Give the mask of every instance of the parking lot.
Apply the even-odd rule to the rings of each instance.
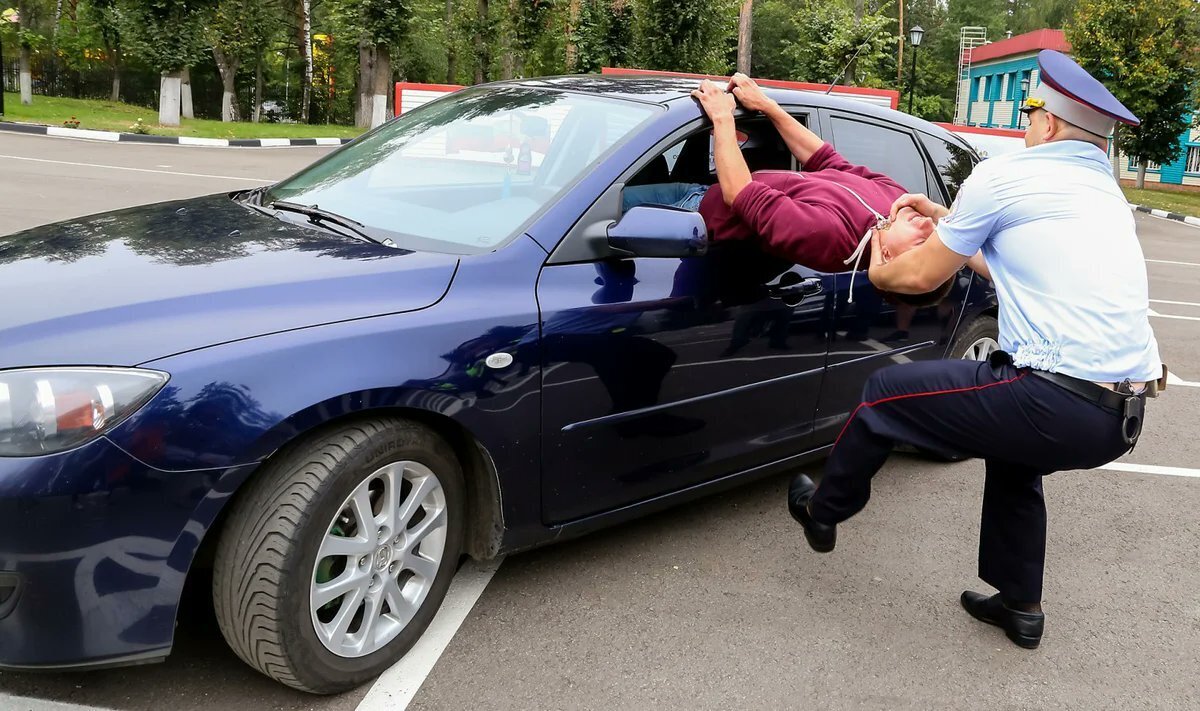
[[[959,591],[983,585],[973,576],[984,465],[976,460],[950,465],[896,455],[878,477],[871,506],[841,530],[835,554],[812,554],[784,506],[785,475],[574,541],[504,559],[465,619],[413,697],[410,708],[830,708],[1195,709],[1200,698],[1200,444],[1194,434],[1200,411],[1200,229],[1138,214],[1159,348],[1177,375],[1164,397],[1151,403],[1146,432],[1135,451],[1105,470],[1056,473],[1044,482],[1051,519],[1045,597],[1047,631],[1039,651],[1014,648],[998,630],[973,621],[957,605]],[[247,187],[283,177],[328,151],[324,148],[228,149],[98,143],[0,133],[0,234],[107,209]],[[88,673],[0,674],[0,709],[355,709],[394,708],[419,678],[391,679],[338,697],[311,697],[277,685],[243,665],[225,646],[200,586],[187,598],[179,620],[174,653],[165,664]]]

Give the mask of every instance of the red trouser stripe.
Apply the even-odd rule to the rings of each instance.
[[[1014,382],[1023,378],[1027,374],[1024,373],[1006,380],[984,385],[953,389],[904,394],[885,398],[876,401],[860,403],[854,410],[836,439],[834,445],[838,444],[856,415],[863,407],[872,407],[890,402],[912,398],[941,395],[977,391]]]

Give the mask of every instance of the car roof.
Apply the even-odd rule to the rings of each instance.
[[[596,75],[592,74],[542,77],[498,82],[494,85],[517,86],[552,89],[665,105],[691,99],[691,92],[698,87],[699,80],[694,78],[648,75]],[[762,86],[763,92],[778,102],[787,105],[796,104],[822,108],[849,111],[931,134],[972,151],[966,140],[941,127],[919,118],[881,106],[836,95],[767,86]]]

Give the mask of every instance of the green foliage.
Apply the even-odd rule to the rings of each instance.
[[[1068,37],[1072,43],[1077,61],[1105,84],[1120,101],[1142,120],[1142,126],[1133,128],[1121,127],[1117,140],[1123,151],[1136,158],[1161,163],[1172,162],[1178,155],[1180,134],[1187,128],[1190,111],[1194,109],[1200,53],[1196,40],[1200,35],[1200,18],[1194,0],[1080,0],[1076,16],[1068,28]]]
[[[631,63],[634,40],[634,12],[632,4],[628,2],[615,3],[610,0],[581,0],[579,19],[571,38],[576,44],[576,65],[573,70],[580,73],[596,72],[606,66],[625,66]]]
[[[728,55],[728,47],[737,30],[737,0],[639,0],[634,4],[636,59],[642,68],[718,74],[726,74],[732,69]]]
[[[228,57],[239,62],[251,63],[264,53],[269,43],[276,33],[281,22],[281,14],[277,5],[259,0],[218,0],[210,19],[207,23],[206,40]]]
[[[386,47],[390,49],[400,47],[407,36],[413,13],[413,3],[409,0],[353,0],[352,5],[357,7],[357,28],[363,37],[373,45]]]
[[[155,71],[177,71],[196,64],[207,49],[205,39],[205,25],[209,18],[210,2],[197,2],[193,0],[120,0],[120,30],[132,54],[139,57]]]
[[[813,0],[792,18],[796,33],[793,38],[783,40],[782,56],[791,62],[789,75],[803,81],[826,83],[835,81],[853,57],[853,64],[841,82],[852,85],[883,86],[888,84],[888,76],[895,73],[894,55],[896,42],[894,21],[881,10],[865,12],[861,18],[856,18],[853,9],[842,4]]]

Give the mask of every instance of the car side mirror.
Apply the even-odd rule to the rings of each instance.
[[[707,252],[708,240],[706,224],[701,216],[696,212],[668,206],[635,206],[628,210],[620,220],[608,228],[608,245],[619,256],[662,258],[679,258],[701,256]]]

